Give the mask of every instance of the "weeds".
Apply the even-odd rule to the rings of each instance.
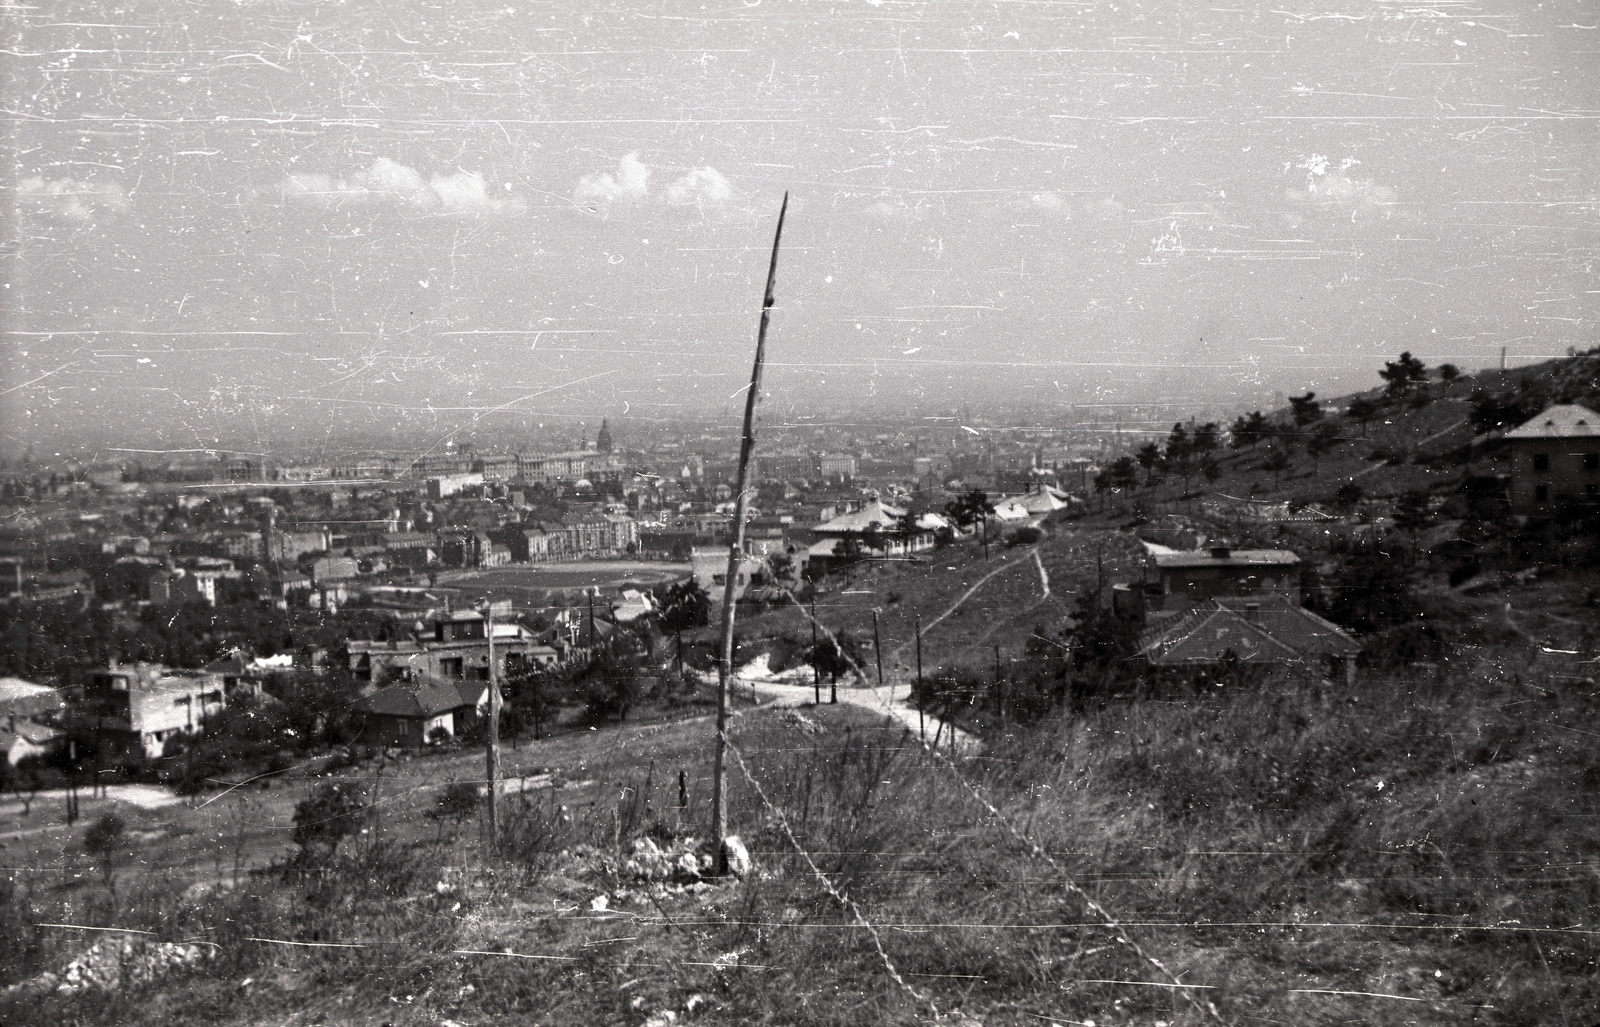
[[[867,722],[839,707],[795,718],[753,713],[739,719],[734,739],[772,807],[734,774],[730,797],[734,829],[749,841],[759,872],[745,882],[695,885],[624,880],[624,855],[641,836],[666,845],[701,833],[703,813],[678,807],[676,770],[703,782],[708,746],[682,758],[615,747],[581,772],[595,782],[593,803],[551,789],[509,799],[496,859],[461,838],[442,850],[424,817],[418,842],[356,830],[322,863],[244,875],[236,888],[186,902],[169,881],[127,870],[115,897],[100,888],[0,893],[0,948],[10,983],[60,964],[87,944],[83,936],[29,925],[78,923],[149,930],[157,940],[202,940],[218,953],[165,993],[161,1008],[230,1021],[246,1015],[238,982],[290,976],[345,1002],[340,1018],[392,1019],[409,994],[434,1022],[510,1015],[559,1023],[622,1020],[702,999],[726,1022],[911,1023],[927,1012],[887,979],[870,938],[795,852],[776,812],[833,887],[858,905],[903,977],[946,1010],[971,1010],[990,1023],[1023,1022],[1016,1010],[1060,1020],[1195,1024],[1203,1017],[1164,989],[1106,982],[1150,980],[1149,971],[1089,909],[1085,895],[1122,915],[1134,940],[1218,1004],[1228,1019],[1316,1023],[1404,1014],[1421,1022],[1588,1022],[1600,1002],[1593,931],[1600,900],[1595,696],[1540,680],[1535,688],[1489,663],[1460,663],[1432,676],[1371,678],[1337,695],[1295,687],[1089,704],[998,738],[958,769],[999,811],[1000,821],[899,726]],[[137,989],[125,995],[0,1002],[6,1023],[133,1021],[156,1000]],[[250,1014],[303,1008],[304,999],[255,984]],[[1390,993],[1422,1001],[1387,1004],[1296,989]],[[589,912],[598,891],[616,896],[611,913]],[[1051,856],[1043,861],[1010,833],[1013,826]],[[436,788],[419,795],[419,812],[439,797]]]

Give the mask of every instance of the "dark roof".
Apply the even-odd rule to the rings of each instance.
[[[1276,639],[1304,655],[1354,656],[1360,652],[1361,646],[1356,640],[1337,626],[1309,610],[1275,596],[1265,595],[1259,598],[1218,597],[1213,600],[1219,608],[1248,617],[1260,625]],[[1257,607],[1252,619],[1251,604]]]
[[[1231,653],[1241,663],[1267,663],[1272,664],[1298,662],[1303,658],[1295,650],[1273,638],[1262,626],[1230,612],[1214,607],[1193,610],[1175,620],[1151,629],[1141,636],[1139,651],[1150,663],[1160,666],[1220,663]]]
[[[1283,600],[1264,596],[1261,600],[1232,597],[1214,599],[1215,606],[1197,608],[1147,629],[1139,638],[1139,653],[1156,666],[1220,663],[1230,651],[1242,663],[1293,663],[1325,655],[1352,657],[1360,651],[1360,645],[1341,629],[1315,614]]]
[[[480,682],[451,683],[434,681],[398,684],[372,693],[359,700],[358,707],[366,713],[403,717],[430,717],[464,707],[475,707],[479,696],[486,686]]]

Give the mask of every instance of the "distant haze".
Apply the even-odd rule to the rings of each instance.
[[[3,449],[68,442],[174,448],[357,429],[505,430],[553,419],[716,413],[736,400],[751,355],[768,248],[781,194],[791,190],[766,388],[785,410],[962,403],[1237,402],[1310,388],[1327,395],[1376,384],[1374,371],[1402,349],[1472,368],[1594,346],[1600,16],[1584,2],[1380,3],[1341,0],[1216,8],[1196,3],[650,2],[620,5],[367,1],[147,3],[64,2],[8,9],[6,86],[14,209],[5,240]]]

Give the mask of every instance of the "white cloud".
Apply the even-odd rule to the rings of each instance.
[[[369,169],[341,177],[318,173],[297,173],[286,176],[282,187],[286,197],[325,204],[387,202],[422,212],[491,214],[518,213],[525,209],[526,201],[508,188],[503,196],[490,191],[480,173],[460,170],[449,174],[435,174],[426,180],[419,171],[387,158],[377,158]]]
[[[429,186],[446,210],[469,210],[482,209],[492,202],[488,196],[482,176],[476,173],[460,172],[450,175],[434,175]]]
[[[22,180],[17,186],[17,193],[25,206],[72,223],[85,224],[92,220],[98,211],[120,212],[127,209],[128,202],[122,186],[112,183],[71,179],[46,179],[40,176],[33,176]]]
[[[395,161],[385,158],[378,158],[367,173],[353,177],[363,180],[364,186],[375,193],[391,195],[403,202],[418,206],[427,206],[433,198],[427,195],[428,190],[420,173]]]
[[[1296,167],[1307,172],[1305,186],[1301,188],[1290,187],[1286,192],[1286,198],[1293,202],[1320,207],[1376,205],[1385,206],[1396,203],[1398,196],[1395,190],[1370,178],[1355,178],[1349,172],[1350,168],[1361,163],[1353,158],[1345,158],[1336,169],[1330,167],[1330,159],[1324,155],[1313,153]]]
[[[620,160],[615,173],[605,172],[592,173],[580,179],[573,195],[578,202],[599,203],[612,203],[626,201],[639,201],[648,197],[651,169],[639,161],[637,152],[630,152]]]
[[[731,198],[733,189],[726,177],[712,167],[706,166],[691,171],[677,179],[666,191],[667,202],[677,205],[698,204],[703,205],[720,204]]]

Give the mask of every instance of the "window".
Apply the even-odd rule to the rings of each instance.
[[[1548,495],[1549,489],[1548,485],[1541,484],[1535,487],[1535,499],[1537,503],[1544,503],[1548,502]]]
[[[459,657],[452,658],[442,658],[439,663],[441,676],[459,678],[463,676],[463,658]]]
[[[1591,501],[1600,497],[1600,485],[1593,483],[1586,484],[1586,495]]]
[[[1537,453],[1533,455],[1533,468],[1536,470],[1548,470],[1549,466],[1549,454]]]
[[[1589,471],[1600,470],[1600,453],[1586,453],[1582,455],[1583,459],[1583,468]]]

